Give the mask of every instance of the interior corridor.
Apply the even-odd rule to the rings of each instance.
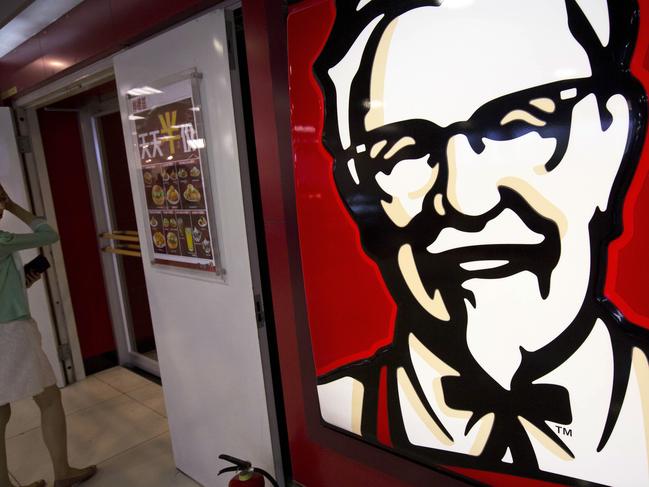
[[[124,368],[116,367],[91,376],[62,390],[62,399],[67,418],[70,456],[74,465],[98,464],[99,470],[97,476],[83,484],[89,487],[113,487],[117,486],[142,487],[194,487],[199,485],[177,470],[174,464],[162,390],[160,386]],[[12,405],[12,416],[7,429],[7,440],[9,469],[16,485],[27,485],[31,482],[43,478],[52,486],[53,472],[41,434],[39,410],[30,398]]]

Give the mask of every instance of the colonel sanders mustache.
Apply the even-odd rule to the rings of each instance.
[[[500,195],[500,202],[487,212],[476,216],[466,215],[447,204],[443,216],[435,208],[437,191],[431,190],[424,200],[421,211],[403,228],[394,225],[380,208],[371,204],[358,192],[352,200],[351,209],[358,219],[363,245],[380,266],[388,285],[392,287],[405,280],[411,294],[416,295],[423,290],[431,300],[440,292],[447,304],[464,302],[465,298],[475,306],[474,294],[460,286],[469,279],[499,279],[528,270],[536,276],[540,295],[544,300],[549,296],[551,276],[561,254],[560,231],[556,222],[544,217],[534,210],[522,195],[510,188],[500,187],[498,191]],[[398,270],[394,265],[394,255],[398,255]],[[438,318],[445,319],[435,313],[430,313]]]

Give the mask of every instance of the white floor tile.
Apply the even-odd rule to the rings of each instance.
[[[101,372],[92,376],[123,393],[127,393],[151,383],[152,382],[122,367],[116,367]]]
[[[127,396],[121,395],[112,399],[67,416],[70,457],[74,466],[84,466],[90,464],[97,464],[160,435],[168,430],[166,419]],[[9,468],[13,475],[23,484],[42,478],[51,482],[53,475],[46,448],[42,440],[40,427],[10,439],[7,443],[8,451]]]
[[[157,350],[152,350],[152,351],[144,353],[143,355],[157,362],[158,360],[158,355]]]
[[[98,380],[93,377],[89,377],[81,381],[61,389],[63,406],[67,415],[98,404],[121,394],[119,391],[103,382]],[[12,404],[12,415],[7,428],[6,438],[11,438],[18,435],[40,426],[40,412],[33,399],[29,398]]]
[[[131,397],[142,404],[152,409],[161,415],[166,417],[166,412],[163,392],[162,387],[154,383],[150,383],[150,384],[130,392],[127,394]]]
[[[92,375],[84,380],[66,387],[62,391],[62,400],[65,411],[68,415],[83,409],[94,406],[100,403],[118,396],[121,394],[118,390],[99,380]]]
[[[169,433],[160,436],[110,459],[100,464],[97,476],[84,484],[84,487],[196,487],[200,484],[198,484],[183,474],[177,471],[173,459]]]

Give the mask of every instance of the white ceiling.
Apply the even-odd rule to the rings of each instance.
[[[21,44],[39,32],[83,1],[84,0],[0,0],[0,15],[0,59]]]

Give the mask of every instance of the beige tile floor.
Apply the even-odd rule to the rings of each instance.
[[[199,485],[177,470],[174,464],[162,391],[161,387],[123,368],[117,367],[89,377],[62,390],[63,403],[67,418],[70,456],[73,465],[98,464],[99,470],[97,476],[82,485],[90,487],[195,487]],[[52,484],[53,474],[47,452],[41,436],[39,411],[32,400],[24,400],[12,405],[12,416],[7,429],[7,442],[9,469],[16,484],[27,484],[42,477]]]

